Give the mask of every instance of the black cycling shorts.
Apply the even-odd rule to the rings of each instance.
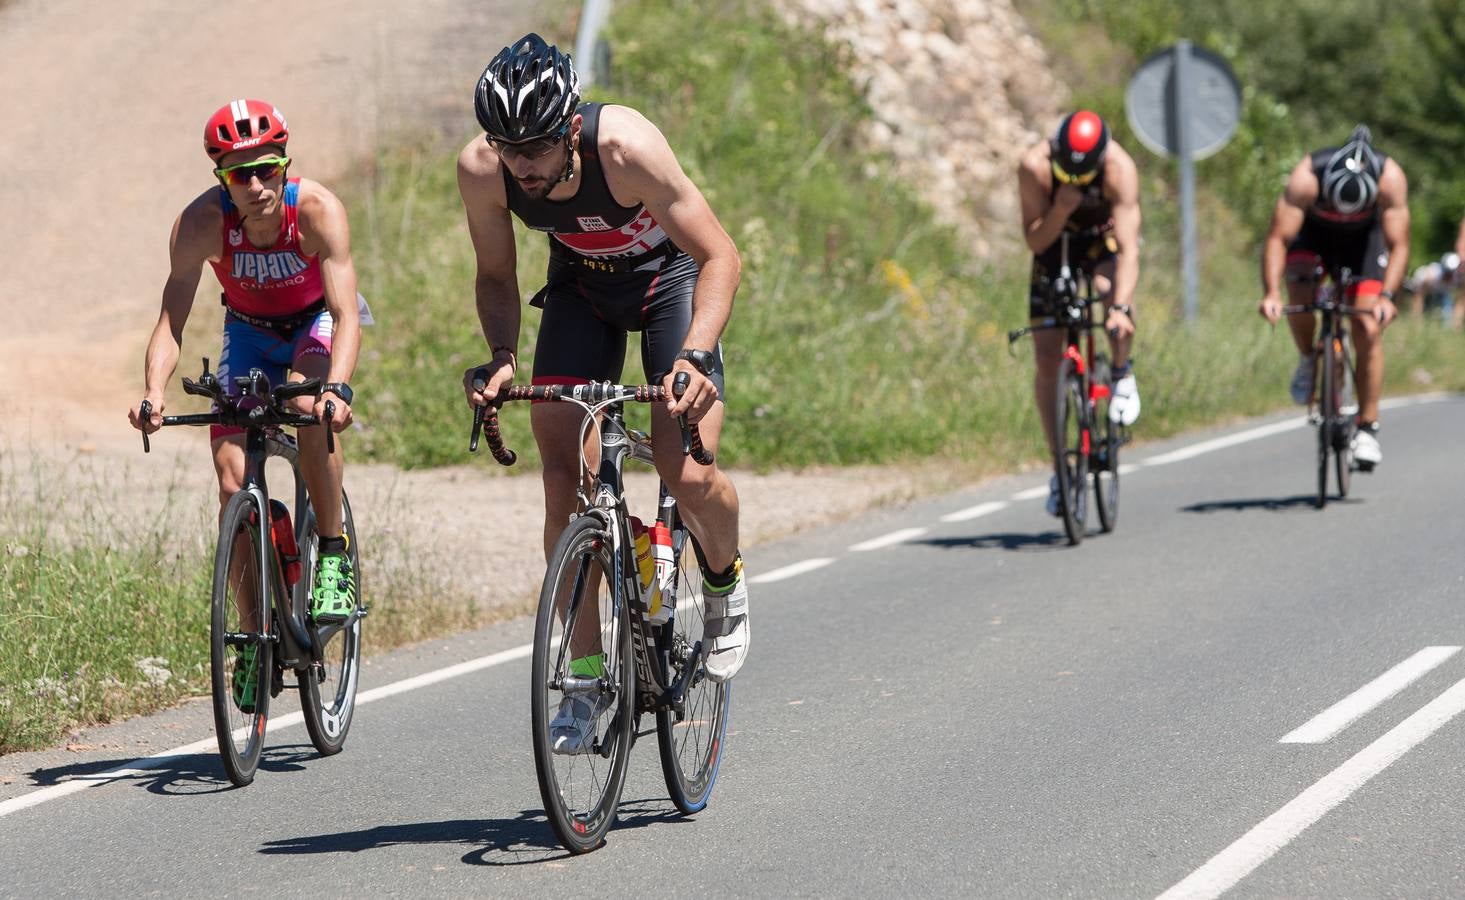
[[[692,319],[692,298],[699,270],[692,257],[681,251],[667,260],[657,271],[620,274],[582,273],[575,264],[551,260],[549,282],[543,294],[543,313],[534,353],[533,380],[534,384],[572,384],[593,381],[621,381],[625,361],[627,333],[641,332],[641,353],[646,384],[657,384],[670,371],[683,344]],[[715,364],[710,376],[722,399],[726,397],[720,342],[714,349]]]
[[[1366,281],[1379,281],[1387,267],[1388,254],[1381,223],[1377,221],[1370,227],[1343,229],[1328,226],[1309,217],[1295,239],[1289,245],[1287,253],[1287,266],[1289,271],[1296,273],[1321,264],[1327,274],[1347,266],[1353,277]]]
[[[1069,234],[1069,267],[1085,272],[1091,278],[1099,265],[1115,259],[1118,251],[1117,241],[1111,231]],[[1051,315],[1046,292],[1049,281],[1056,276],[1062,261],[1061,238],[1040,254],[1034,256],[1030,281],[1029,312],[1030,318],[1041,318]]]

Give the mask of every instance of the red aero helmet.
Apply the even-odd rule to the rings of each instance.
[[[204,138],[206,151],[210,157],[216,159],[230,152],[267,144],[284,146],[288,139],[288,128],[283,114],[271,103],[254,99],[238,99],[220,108],[206,121]]]
[[[1052,156],[1054,166],[1070,177],[1077,178],[1096,172],[1102,161],[1109,142],[1110,133],[1107,125],[1100,116],[1090,110],[1078,110],[1066,116],[1060,125],[1052,142]]]

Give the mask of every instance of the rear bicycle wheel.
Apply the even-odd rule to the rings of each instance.
[[[1119,511],[1119,458],[1120,440],[1119,427],[1108,418],[1112,393],[1094,400],[1093,408],[1094,436],[1090,461],[1096,505],[1100,526],[1103,532],[1110,532],[1116,527]],[[1107,386],[1109,381],[1109,366],[1106,358],[1101,354],[1096,359],[1094,367],[1094,380]]]
[[[1316,357],[1314,370],[1317,374],[1319,415],[1317,450],[1317,491],[1315,502],[1317,509],[1323,509],[1327,502],[1327,490],[1329,478],[1329,452],[1333,444],[1333,437],[1337,414],[1336,394],[1334,387],[1334,363],[1333,342],[1330,336],[1324,335],[1321,342],[1322,346]]]
[[[224,768],[232,784],[242,787],[252,782],[259,762],[267,723],[273,662],[273,645],[270,635],[271,618],[269,609],[270,571],[264,564],[266,544],[264,528],[268,519],[250,491],[239,491],[226,504],[216,550],[211,609],[211,675],[213,708],[217,739]],[[247,658],[252,648],[253,662]]]
[[[706,807],[719,772],[731,702],[731,682],[715,682],[707,677],[704,653],[700,652],[705,612],[699,549],[689,531],[679,527],[672,541],[679,548],[674,586],[676,604],[672,621],[656,628],[655,636],[659,658],[671,686],[685,681],[681,704],[657,710],[657,735],[663,773],[671,800],[682,814],[695,814]]]
[[[1353,442],[1357,427],[1357,398],[1353,369],[1352,355],[1347,334],[1343,332],[1336,341],[1336,364],[1337,378],[1335,391],[1337,408],[1339,413],[1334,435],[1334,455],[1336,480],[1340,499],[1346,498],[1351,488],[1351,476],[1353,468]]]
[[[1082,384],[1073,361],[1065,357],[1060,367],[1056,395],[1054,434],[1056,439],[1055,469],[1060,495],[1060,512],[1069,543],[1076,546],[1084,539],[1085,531],[1089,438]]]
[[[634,728],[634,677],[628,604],[615,601],[616,566],[612,537],[598,517],[586,515],[572,519],[554,547],[539,600],[532,659],[532,736],[538,782],[547,817],[559,841],[574,854],[599,848],[613,822],[626,775]],[[550,724],[563,706],[585,703],[594,713],[591,723],[592,739],[575,752],[558,752]],[[572,673],[571,658],[592,655],[595,650],[603,654],[603,673],[599,678]],[[585,640],[587,630],[595,643],[583,646],[574,643],[572,636]]]
[[[353,717],[358,684],[360,658],[363,602],[360,587],[360,554],[349,500],[343,490],[342,534],[347,540],[347,550],[357,601],[357,610],[345,623],[317,627],[311,637],[320,644],[320,662],[297,674],[305,723],[313,745],[322,756],[334,755],[342,749]],[[301,546],[302,575],[296,586],[296,609],[306,609],[314,579],[317,552],[317,535],[314,515],[311,511],[307,516]]]

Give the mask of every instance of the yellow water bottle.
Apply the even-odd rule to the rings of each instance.
[[[652,585],[655,568],[655,562],[652,555],[649,534],[644,524],[637,517],[631,517],[631,521],[637,566],[641,588],[649,604],[651,600],[648,592]]]
[[[672,617],[675,600],[673,583],[675,575],[675,570],[670,530],[662,521],[658,520],[650,527],[650,539],[651,551],[654,563],[654,579],[651,599],[649,605],[649,620],[654,624],[664,624]]]

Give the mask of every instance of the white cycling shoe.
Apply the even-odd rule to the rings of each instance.
[[[706,669],[709,679],[715,682],[727,681],[734,677],[745,662],[750,642],[750,628],[748,620],[748,594],[740,555],[734,562],[735,582],[726,592],[715,592],[707,584],[704,576],[703,595],[705,605],[703,639],[707,646]]]
[[[1382,457],[1381,447],[1373,430],[1362,427],[1355,433],[1352,446],[1354,459],[1366,472],[1381,462]]]
[[[599,721],[611,704],[611,696],[597,687],[589,690],[573,690],[565,692],[557,714],[550,724],[550,733],[553,753],[565,755],[583,754],[593,752]]]
[[[1117,380],[1113,385],[1109,408],[1109,421],[1128,427],[1134,423],[1140,414],[1141,404],[1134,375],[1130,372]]]
[[[1046,511],[1050,516],[1059,517],[1062,515],[1060,503],[1061,499],[1059,486],[1057,476],[1050,476],[1049,493],[1046,503]]]

